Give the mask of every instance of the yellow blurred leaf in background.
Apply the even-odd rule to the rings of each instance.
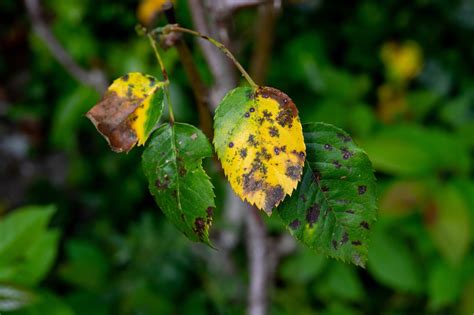
[[[146,26],[150,26],[157,15],[167,9],[174,5],[175,0],[141,0],[137,10],[137,16],[139,21]]]

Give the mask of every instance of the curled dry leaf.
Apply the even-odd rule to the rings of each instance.
[[[290,98],[284,93],[274,88],[262,87],[255,89],[247,87],[240,87],[229,92],[219,105],[215,117],[215,133],[214,144],[225,173],[229,180],[233,189],[242,198],[271,214],[272,209],[278,205],[283,199],[295,189],[301,177],[305,160],[306,150],[301,125],[296,107]]]
[[[106,92],[101,101],[92,108],[86,115],[108,142],[112,150],[116,152],[130,151],[136,144],[143,145],[155,127],[161,116],[164,102],[163,89],[164,83],[151,76],[137,72],[127,74],[115,80]]]

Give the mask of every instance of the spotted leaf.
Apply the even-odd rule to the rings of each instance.
[[[297,189],[277,210],[280,216],[288,227],[293,236],[306,245],[326,255],[345,261],[350,261],[357,265],[364,266],[367,259],[368,243],[371,226],[376,218],[376,203],[375,180],[371,163],[365,152],[356,145],[347,133],[331,125],[320,123],[313,123],[302,126],[307,147],[307,156],[302,180]]]
[[[153,133],[151,141],[144,150],[142,161],[144,172],[149,182],[149,188],[157,203],[172,223],[191,240],[209,243],[209,231],[212,221],[212,215],[215,207],[213,187],[209,178],[202,167],[202,159],[212,155],[212,148],[206,137],[199,129],[187,124],[176,123],[162,125]]]
[[[295,105],[287,95],[277,89],[266,87],[261,87],[255,90],[248,87],[239,87],[228,93],[218,107],[215,117],[215,130],[214,145],[226,175],[234,191],[242,198],[271,214],[272,209],[276,206],[289,194],[295,189],[301,177],[305,158],[305,144],[303,139],[302,128]]]
[[[136,144],[143,145],[157,124],[161,116],[164,102],[163,89],[164,83],[148,75],[134,72],[125,75],[115,80],[105,93],[101,101],[92,108],[86,115],[108,142],[112,150],[116,152],[130,151]]]

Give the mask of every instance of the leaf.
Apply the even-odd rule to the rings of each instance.
[[[212,222],[212,215],[215,207],[213,187],[209,178],[202,167],[202,159],[212,155],[212,149],[206,137],[199,129],[187,124],[176,123],[162,125],[153,135],[152,139],[143,154],[142,161],[144,172],[148,179],[150,191],[159,206],[172,223],[191,240],[204,242],[209,244],[209,229]]]
[[[137,14],[138,20],[146,26],[150,26],[157,15],[167,9],[171,7],[175,1],[173,0],[141,0],[137,10]]]
[[[155,127],[161,116],[164,102],[163,91],[164,82],[159,81],[155,78],[148,75],[136,72],[131,72],[115,80],[106,92],[101,101],[92,108],[86,115],[92,122],[99,132],[103,135],[110,145],[112,150],[116,152],[130,151],[136,144],[140,145],[144,144]]]
[[[471,237],[471,231],[469,210],[469,206],[462,193],[455,185],[449,183],[437,189],[438,193],[434,197],[434,201],[427,205],[424,211],[425,219],[424,221],[431,237],[439,251],[450,263],[455,265],[460,263],[469,249],[469,245]]]
[[[460,139],[442,131],[424,128],[414,125],[400,125],[385,128],[373,137],[363,142],[362,145],[367,152],[376,169],[393,175],[410,176],[419,176],[430,175],[436,172],[453,172],[457,174],[468,174],[471,164],[468,147],[462,143]]]
[[[50,205],[48,206],[30,206],[18,209],[14,211],[5,218],[0,221],[0,230],[2,234],[0,238],[0,266],[7,265],[17,257],[25,253],[31,246],[35,240],[39,238],[44,231],[55,210],[54,206]]]
[[[243,199],[270,214],[273,208],[277,206],[283,199],[295,189],[301,178],[305,157],[305,147],[301,125],[296,107],[290,98],[282,92],[268,87],[261,87],[256,90],[246,87],[241,87],[233,90],[227,94],[218,107],[215,116],[215,132],[214,145],[218,156],[221,161],[225,173],[234,191]]]
[[[56,230],[50,230],[42,234],[36,239],[32,243],[28,250],[23,254],[19,260],[19,263],[15,264],[14,274],[9,277],[8,280],[18,284],[33,286],[41,281],[51,268],[56,257],[59,238],[59,232]]]
[[[369,271],[377,281],[399,291],[406,292],[412,292],[417,293],[422,290],[422,286],[421,273],[422,275],[421,265],[415,260],[410,249],[405,242],[402,241],[394,234],[379,227],[374,229],[369,255],[368,268]]]
[[[35,303],[14,313],[16,315],[36,315],[40,314],[55,315],[73,315],[75,314],[71,307],[58,297],[49,292],[45,291],[47,292],[42,292],[38,299],[37,303]]]
[[[462,281],[459,268],[455,268],[444,262],[438,260],[435,264],[430,273],[428,281],[429,309],[433,310],[437,310],[450,305],[458,299],[461,293],[462,285]]]
[[[351,301],[361,301],[364,297],[364,290],[361,281],[358,276],[354,266],[349,265],[338,262],[332,262],[328,271],[323,279],[315,284],[314,290],[316,297],[323,298],[328,301],[332,301],[336,299]]]
[[[59,270],[59,274],[63,280],[75,286],[94,292],[98,291],[107,284],[107,272],[108,270],[107,259],[102,251],[96,246],[93,243],[78,239],[72,239],[66,245],[67,263],[62,265]]]
[[[295,192],[277,210],[280,216],[288,227],[293,236],[304,244],[326,255],[345,261],[350,261],[357,265],[364,266],[367,256],[367,243],[372,225],[376,218],[375,179],[370,161],[364,151],[355,145],[351,138],[342,130],[331,125],[320,123],[304,124],[304,134],[307,147],[307,157],[302,181]]]
[[[15,285],[0,283],[0,311],[4,311],[7,312],[17,310],[25,307],[31,304],[36,301],[36,296],[31,292],[25,288],[20,287]]]

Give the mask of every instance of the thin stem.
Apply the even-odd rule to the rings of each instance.
[[[258,86],[233,55],[223,44],[212,38],[206,35],[200,33],[196,31],[190,29],[184,28],[176,24],[170,24],[160,29],[156,29],[156,31],[160,31],[164,33],[177,32],[187,33],[200,38],[207,40],[223,52],[234,64],[252,87],[256,89]]]
[[[157,59],[165,82],[164,91],[169,111],[169,119],[171,124],[174,124],[175,120],[170,97],[169,88],[169,81],[168,77],[163,61],[156,45],[155,39],[153,38],[152,34],[148,33],[147,36],[149,39],[154,52]]]

